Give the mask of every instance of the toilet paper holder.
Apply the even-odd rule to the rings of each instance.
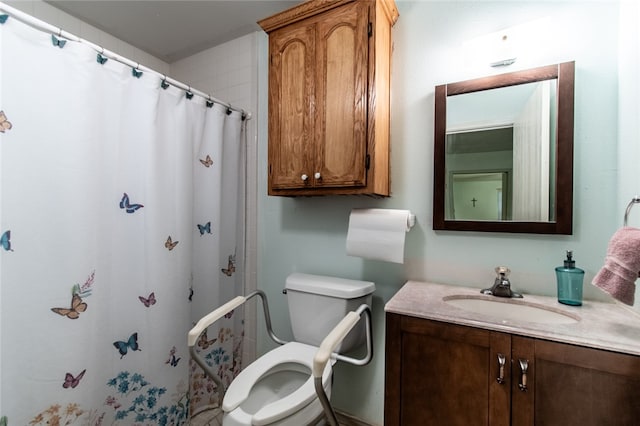
[[[416,222],[416,215],[411,213],[410,212],[407,218],[407,225],[408,229],[412,229]]]

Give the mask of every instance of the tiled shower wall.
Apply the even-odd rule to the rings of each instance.
[[[257,288],[257,200],[256,184],[257,180],[257,43],[260,36],[257,32],[231,41],[169,64],[40,0],[28,1],[8,1],[4,3],[72,34],[85,39],[127,58],[184,83],[217,99],[249,112],[252,116],[247,125],[247,220],[246,227],[247,233],[245,295]],[[256,355],[256,316],[255,301],[248,303],[245,315],[245,340],[242,364],[246,365],[254,360]]]

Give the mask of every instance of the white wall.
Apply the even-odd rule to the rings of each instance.
[[[619,138],[620,142],[618,153],[619,168],[618,183],[618,198],[617,209],[622,212],[633,197],[640,196],[640,174],[637,173],[640,162],[640,104],[638,100],[640,96],[640,45],[640,3],[628,1],[622,3],[620,10],[619,41],[619,88]],[[640,226],[640,205],[636,205],[629,216],[629,225]],[[640,304],[636,302],[636,309],[640,309]]]
[[[408,278],[483,288],[493,283],[495,265],[510,266],[513,286],[519,292],[556,295],[554,267],[562,264],[565,250],[573,249],[578,266],[586,270],[585,299],[610,300],[589,283],[602,265],[609,238],[621,223],[623,212],[617,197],[618,93],[618,2],[564,2],[410,1],[396,0],[401,16],[393,30],[395,47],[393,55],[391,126],[392,196],[387,199],[344,197],[278,198],[266,196],[267,139],[266,126],[259,127],[259,212],[258,221],[259,245],[258,286],[268,294],[276,331],[283,330],[283,337],[291,338],[286,301],[281,292],[286,276],[294,271],[340,276],[374,281],[377,285],[373,306],[374,316],[375,353],[373,362],[367,367],[337,366],[336,370],[333,400],[337,408],[374,424],[383,424],[384,378],[384,305]],[[432,214],[434,85],[503,72],[572,60],[576,60],[574,208],[574,234],[569,236],[432,231]],[[417,215],[417,224],[407,235],[404,266],[346,256],[345,241],[350,209],[372,207],[409,209]],[[536,40],[519,53],[517,63],[504,70],[492,70],[484,63],[474,64],[465,43],[478,37],[536,20],[527,27],[537,29]],[[260,122],[266,121],[266,93],[262,88],[259,108]],[[273,346],[264,334],[259,334],[259,352]],[[266,70],[266,57],[261,61],[261,77]],[[620,144],[635,144],[636,140],[624,140]],[[631,173],[637,183],[638,175],[634,169]]]

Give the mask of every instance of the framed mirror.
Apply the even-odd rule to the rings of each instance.
[[[435,91],[434,176],[433,230],[445,230],[554,234],[572,234],[573,213],[573,140],[574,118],[574,61],[526,70],[436,86]]]

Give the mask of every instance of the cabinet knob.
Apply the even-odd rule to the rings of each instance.
[[[317,172],[314,174],[314,178],[317,180],[321,179],[321,175],[320,172]]]
[[[308,175],[304,174],[301,176],[301,180],[303,181],[307,181],[308,179]]]

